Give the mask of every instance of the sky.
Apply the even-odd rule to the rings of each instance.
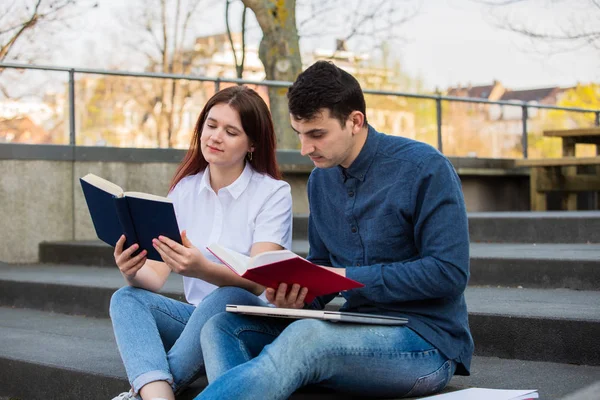
[[[498,28],[503,16],[515,20],[524,19],[537,28],[550,31],[571,22],[575,18],[568,14],[573,10],[578,15],[590,14],[591,0],[553,0],[554,6],[547,9],[548,0],[529,0],[509,8],[489,7],[476,0],[415,0],[420,6],[417,16],[398,28],[396,33],[401,39],[392,45],[394,56],[399,59],[404,71],[410,75],[422,79],[427,90],[446,89],[451,86],[489,84],[496,79],[506,87],[514,89],[555,86],[569,87],[579,83],[600,82],[600,50],[589,47],[571,51],[551,52],[541,44],[521,35]],[[76,33],[67,34],[68,46],[56,50],[54,56],[48,60],[51,64],[94,68],[108,68],[119,65],[132,70],[130,49],[115,47],[126,33],[120,20],[124,13],[123,2],[116,0],[99,0],[99,7],[88,13],[81,22],[82,29]],[[225,31],[223,1],[205,0],[209,4],[194,23],[192,34],[211,34]],[[317,47],[334,50],[335,36],[312,36],[301,40],[301,49],[306,52]],[[252,17],[249,33],[249,42],[257,46],[262,34]],[[365,41],[350,41],[350,48],[365,48]],[[360,3],[365,5],[374,0],[364,0]],[[600,9],[595,9],[596,16],[600,15]],[[565,46],[570,50],[573,44]]]
[[[495,27],[494,22],[508,11],[489,8],[468,0],[440,0],[438,5],[432,6],[432,1],[422,8],[422,14],[410,22],[405,30],[412,37],[411,42],[401,47],[400,52],[408,70],[423,77],[429,86],[444,88],[453,85],[484,84],[498,79],[505,87],[518,88],[553,86],[571,86],[579,82],[600,82],[600,49],[585,48],[577,51],[548,54],[542,44],[533,42],[527,37]],[[541,29],[553,27],[564,7],[557,7],[555,11],[545,13],[535,7],[540,1],[532,1],[529,5],[520,7],[519,17],[525,16],[530,21],[539,20],[533,25]],[[570,0],[571,4],[588,0]]]

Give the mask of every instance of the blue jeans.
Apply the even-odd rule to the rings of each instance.
[[[208,321],[201,333],[201,342],[210,384],[196,399],[287,399],[297,388],[314,384],[355,395],[374,397],[405,397],[422,396],[435,393],[443,389],[453,376],[456,366],[435,348],[412,330],[406,327],[373,326],[337,323],[308,319],[298,320],[290,323],[280,319],[221,313]]]
[[[168,381],[176,393],[183,389],[204,372],[204,363],[200,343],[200,333],[204,325],[212,316],[224,312],[226,304],[266,305],[261,299],[246,290],[232,287],[223,287],[207,296],[197,307],[143,289],[127,286],[116,291],[111,298],[110,311],[116,341],[130,382],[136,394],[147,383],[158,381]]]

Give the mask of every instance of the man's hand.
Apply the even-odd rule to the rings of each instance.
[[[187,237],[186,231],[182,231],[181,235],[182,239],[182,245],[166,237],[160,235],[158,239],[153,239],[153,245],[160,255],[163,260],[171,270],[181,275],[191,277],[197,277],[201,275],[201,271],[207,260],[203,254],[194,246]]]
[[[289,292],[287,291],[288,285],[285,283],[281,283],[276,291],[274,288],[267,288],[265,292],[266,299],[277,307],[282,308],[291,308],[298,309],[304,307],[304,300],[308,291],[307,287],[300,288],[299,284],[293,284]]]

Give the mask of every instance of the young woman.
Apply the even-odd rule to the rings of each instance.
[[[255,91],[240,85],[219,91],[209,100],[200,114],[189,150],[173,179],[169,194],[173,202],[179,226],[182,231],[182,245],[164,237],[155,238],[153,242],[164,262],[147,261],[145,251],[133,257],[137,244],[123,250],[125,236],[121,237],[115,248],[115,260],[128,285],[115,292],[111,299],[110,312],[117,343],[132,389],[114,399],[174,399],[174,394],[180,391],[205,371],[200,343],[200,332],[205,322],[215,314],[225,311],[225,304],[267,305],[259,296],[264,288],[233,273],[206,250],[206,246],[214,242],[250,256],[266,251],[291,247],[292,202],[290,187],[280,177],[275,155],[275,135],[270,113],[265,103]],[[187,303],[174,300],[158,294],[171,271],[182,275]],[[213,290],[224,285],[247,290],[223,289],[210,296]]]

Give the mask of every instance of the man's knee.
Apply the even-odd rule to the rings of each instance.
[[[299,353],[309,353],[318,352],[320,348],[329,346],[331,334],[330,330],[331,324],[325,321],[310,319],[301,319],[292,323],[287,327],[283,331],[276,341],[282,348],[293,349]]]

